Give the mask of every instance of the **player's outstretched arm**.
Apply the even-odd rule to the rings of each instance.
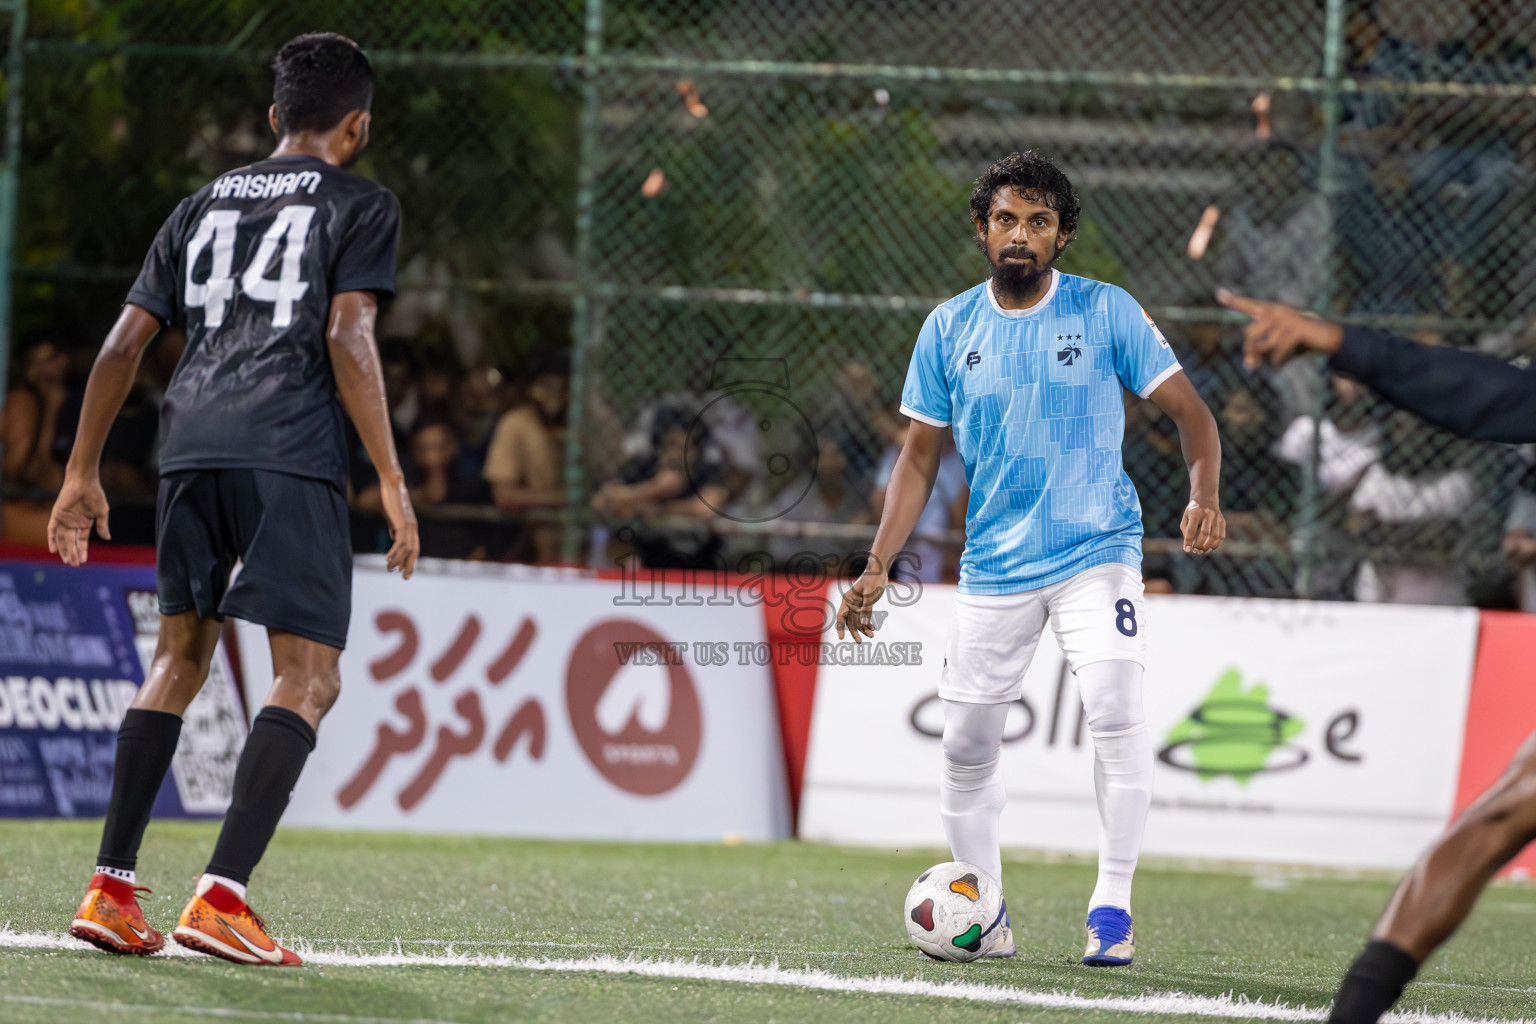
[[[353,291],[335,295],[331,305],[327,337],[330,358],[341,404],[356,427],[371,461],[378,471],[384,510],[393,544],[385,559],[389,571],[399,570],[409,580],[420,552],[417,523],[391,430],[381,364],[374,335],[377,301],[373,293]]]
[[[912,420],[904,446],[895,463],[886,491],[886,499],[867,567],[864,572],[843,595],[835,621],[836,633],[841,640],[849,630],[856,642],[875,635],[871,611],[888,584],[889,567],[910,536],[930,496],[938,472],[944,432],[950,429]]]
[[[48,548],[70,566],[84,565],[88,556],[88,541],[92,524],[103,539],[110,539],[107,501],[99,480],[99,464],[106,437],[135,380],[144,348],[158,332],[161,324],[152,314],[133,304],[127,304],[108,335],[90,373],[84,397],[80,421],[60,492],[52,509],[48,527]]]
[[[1186,375],[1181,371],[1175,373],[1153,391],[1149,398],[1177,425],[1182,449],[1190,475],[1190,501],[1183,515],[1181,525],[1185,552],[1193,554],[1204,554],[1215,550],[1226,537],[1226,523],[1220,510],[1219,491],[1221,450],[1215,418]]]
[[[1344,327],[1276,303],[1259,302],[1222,292],[1217,294],[1223,304],[1255,318],[1245,331],[1245,362],[1251,369],[1267,358],[1279,365],[1301,350],[1328,354],[1331,369],[1359,380],[1392,403],[1464,438],[1515,444],[1536,442],[1536,372],[1521,369],[1487,354],[1421,344],[1377,330]]]

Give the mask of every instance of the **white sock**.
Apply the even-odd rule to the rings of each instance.
[[[95,873],[105,874],[109,876],[126,882],[131,885],[136,884],[136,872],[131,869],[122,869],[98,865],[95,868]]]
[[[242,902],[246,902],[247,886],[226,877],[208,873],[203,873],[200,878],[195,893],[200,896],[204,895],[216,884],[220,885],[234,893]]]
[[[1111,906],[1130,911],[1132,882],[1142,842],[1151,796],[1154,755],[1142,705],[1142,665],[1117,659],[1085,666],[1077,675],[1095,751],[1095,786],[1100,824],[1098,881],[1088,907]]]
[[[943,748],[945,760],[941,781],[940,800],[941,817],[954,860],[969,862],[989,872],[1001,885],[1000,817],[1006,798],[998,770],[998,761],[1008,704],[974,704],[944,700]]]

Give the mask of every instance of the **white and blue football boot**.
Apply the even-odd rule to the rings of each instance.
[[[1084,965],[1106,967],[1131,965],[1134,955],[1134,939],[1131,915],[1123,909],[1107,906],[1091,908],[1087,916],[1088,943],[1082,961]]]
[[[1009,958],[1016,955],[1016,949],[1011,929],[1011,921],[1007,913],[1006,900],[1002,900],[1000,926],[994,928],[992,937],[986,952],[982,954],[983,958]]]

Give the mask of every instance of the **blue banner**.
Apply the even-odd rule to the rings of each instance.
[[[0,562],[0,817],[92,817],[104,815],[110,795],[117,729],[143,682],[159,624],[153,566],[102,565],[72,569],[56,563]],[[215,757],[204,750],[189,763],[188,751],[179,747],[176,767],[156,800],[156,815],[218,814],[228,799],[225,785],[243,743],[244,725],[222,657],[212,702],[218,705],[219,741]],[[191,767],[192,795],[184,799],[187,784],[177,777]]]

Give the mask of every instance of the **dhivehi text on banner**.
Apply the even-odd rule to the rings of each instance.
[[[734,645],[767,648],[762,609],[744,604],[683,606],[636,600],[622,582],[512,567],[494,571],[420,568],[410,581],[363,563],[355,570],[353,611],[339,700],[320,727],[317,743],[285,816],[285,823],[320,827],[534,836],[718,841],[728,835],[761,841],[789,834],[788,798],[771,672],[753,657],[737,657]],[[272,677],[264,630],[241,623],[240,642],[247,686],[259,687]]]

